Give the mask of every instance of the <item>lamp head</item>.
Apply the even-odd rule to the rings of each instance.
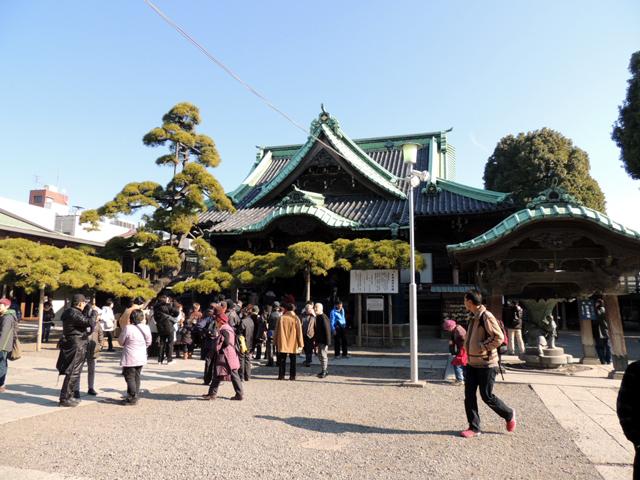
[[[411,165],[415,165],[417,161],[417,152],[420,145],[413,143],[407,143],[402,145],[404,163]]]

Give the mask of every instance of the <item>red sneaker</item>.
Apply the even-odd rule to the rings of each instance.
[[[475,431],[471,429],[468,429],[461,432],[460,435],[465,438],[470,438],[481,435],[479,431]]]
[[[515,431],[517,422],[516,421],[516,413],[514,409],[512,418],[511,420],[506,422],[506,428],[507,432],[513,432]]]

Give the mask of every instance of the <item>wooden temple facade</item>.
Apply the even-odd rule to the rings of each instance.
[[[338,121],[324,110],[311,122],[310,135],[304,144],[260,148],[249,175],[230,196],[238,211],[233,213],[210,210],[200,217],[200,226],[223,260],[237,250],[247,250],[257,254],[286,250],[288,245],[306,240],[330,242],[338,238],[408,239],[409,219],[406,178],[409,171],[402,158],[402,144],[419,144],[416,170],[429,171],[431,179],[414,189],[416,248],[425,258],[428,267],[420,273],[418,293],[418,320],[420,327],[436,329],[445,313],[459,320],[466,318],[461,295],[471,286],[478,286],[488,297],[490,309],[499,315],[505,298],[528,299],[548,305],[598,294],[604,296],[610,321],[615,362],[619,371],[627,361],[617,297],[621,276],[640,272],[640,234],[610,220],[606,215],[584,207],[560,189],[552,186],[524,209],[516,211],[507,194],[474,188],[455,182],[455,149],[447,141],[447,131],[352,140],[342,129]],[[349,294],[349,274],[333,270],[328,277],[313,278],[312,295],[316,301],[327,302],[336,295],[346,302],[351,324],[373,344],[385,343],[385,336],[405,339],[408,316],[408,271],[402,278],[399,294],[384,296],[385,314],[367,314],[365,300]],[[302,278],[279,281],[266,289],[303,299]],[[595,357],[590,325],[580,322],[585,358]]]
[[[428,266],[420,275],[418,308],[420,325],[440,325],[443,310],[453,315],[463,315],[461,293],[474,282],[473,274],[459,273],[450,260],[445,246],[471,239],[495,225],[515,210],[505,194],[474,188],[455,182],[455,149],[448,143],[446,131],[387,137],[352,139],[343,131],[338,121],[323,109],[319,116],[311,122],[310,135],[304,144],[266,147],[260,149],[251,171],[239,187],[229,194],[238,211],[233,213],[211,210],[201,216],[199,225],[224,260],[236,250],[247,250],[257,254],[286,250],[288,245],[306,240],[330,242],[338,238],[408,239],[409,219],[406,178],[409,168],[403,163],[402,144],[415,143],[419,145],[416,169],[430,171],[431,180],[414,189],[416,248],[427,260]],[[318,301],[327,301],[332,292],[346,302],[352,313],[360,307],[349,293],[349,273],[334,271],[328,277],[314,278],[311,295]],[[385,299],[385,319],[371,320],[401,325],[408,323],[407,272],[398,294]],[[302,299],[302,280],[295,279],[289,283],[279,281],[270,288],[278,294],[293,293],[296,298]]]

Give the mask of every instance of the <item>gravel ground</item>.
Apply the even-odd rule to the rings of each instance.
[[[465,426],[463,388],[439,382],[428,383],[425,389],[399,388],[397,379],[406,377],[407,370],[335,367],[324,381],[301,367],[297,382],[274,380],[275,369],[255,368],[256,377],[246,384],[246,401],[228,401],[234,393],[230,383],[223,383],[217,401],[205,402],[197,398],[207,390],[195,380],[152,392],[137,407],[126,407],[107,402],[74,409],[66,409],[0,426],[3,447],[0,451],[0,464],[98,479],[196,479],[215,478],[238,479],[359,478],[371,479],[422,478],[449,479],[597,479],[601,477],[527,385],[498,385],[495,392],[518,411],[519,426],[515,434],[507,434],[502,420],[481,404],[484,434],[471,440],[456,436]]]

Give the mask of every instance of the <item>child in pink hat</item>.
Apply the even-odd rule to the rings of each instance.
[[[443,322],[443,329],[450,333],[449,350],[454,357],[451,363],[454,369],[456,384],[464,384],[464,368],[467,364],[468,356],[464,344],[466,336],[466,332],[464,328],[456,323],[456,320],[448,319]]]

